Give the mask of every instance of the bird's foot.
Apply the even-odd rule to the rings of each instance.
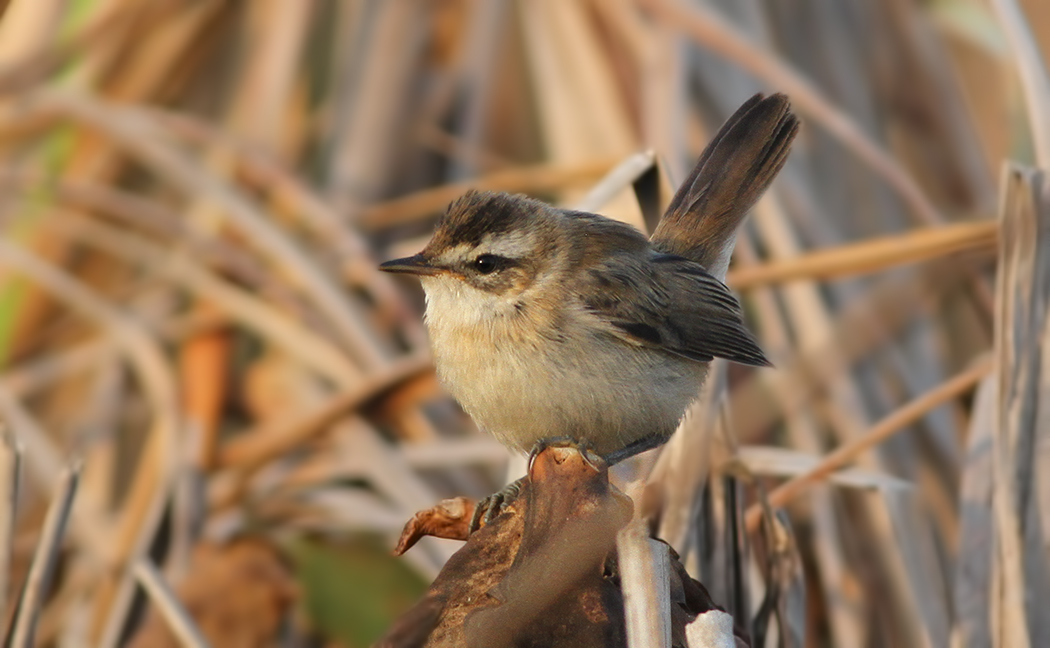
[[[531,473],[534,460],[540,453],[549,448],[565,447],[576,449],[587,463],[591,465],[595,470],[600,470],[608,462],[594,451],[593,447],[588,441],[566,436],[542,439],[536,442],[529,454],[528,466]]]
[[[523,477],[509,484],[499,491],[480,500],[476,505],[468,530],[468,534],[472,534],[483,526],[490,523],[503,512],[505,507],[514,501],[519,495],[525,478]]]
[[[506,486],[499,491],[477,502],[467,533],[472,534],[495,519],[513,502],[519,497],[526,477],[522,477]],[[535,444],[529,454],[528,466],[531,474],[534,459],[541,453],[549,448],[556,448],[563,447],[575,449],[591,467],[598,471],[611,463],[596,453],[588,442],[566,436],[543,439]]]

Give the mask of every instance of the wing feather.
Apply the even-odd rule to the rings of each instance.
[[[727,287],[698,264],[680,256],[655,252],[648,256],[620,254],[608,257],[588,272],[589,284],[579,293],[586,308],[611,326],[609,330],[628,343],[662,349],[669,353],[698,361],[710,361],[715,356],[746,365],[766,366],[770,364],[753,336],[744,323],[739,303]]]

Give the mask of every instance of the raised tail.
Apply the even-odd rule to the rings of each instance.
[[[701,264],[718,278],[724,275],[735,238],[736,230],[750,209],[763,194],[785,163],[792,142],[798,131],[799,121],[791,111],[788,99],[784,94],[775,94],[765,98],[757,93],[747,101],[728,119],[702,153],[694,169],[675,195],[651,238],[653,245],[662,251],[685,257]]]

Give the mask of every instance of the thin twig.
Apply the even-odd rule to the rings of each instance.
[[[769,493],[768,498],[771,507],[782,507],[810,485],[819,481],[851,462],[862,453],[902,431],[935,408],[957,397],[978,383],[981,379],[992,371],[994,364],[991,357],[985,356],[969,368],[889,414],[862,435],[832,451],[809,471],[786,482]],[[746,524],[750,533],[757,530],[761,520],[761,507],[754,503],[747,511]]]
[[[13,627],[12,639],[10,644],[11,648],[33,648],[36,626],[59,554],[62,539],[76,492],[81,466],[77,464],[66,468],[60,479],[48,510],[26,582]]]
[[[149,596],[151,600],[168,623],[170,628],[181,644],[187,648],[207,648],[209,645],[205,637],[154,565],[146,559],[136,560],[132,570],[137,580]]]

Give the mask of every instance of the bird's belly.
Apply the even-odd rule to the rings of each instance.
[[[670,436],[688,406],[696,397],[706,369],[705,365],[642,348],[629,347],[607,340],[590,339],[591,344],[580,344],[578,340],[557,341],[545,338],[531,344],[503,336],[487,340],[470,335],[458,340],[446,339],[434,345],[439,377],[477,424],[505,444],[527,452],[540,439],[565,436],[587,441],[601,454],[606,454],[650,435]]]

